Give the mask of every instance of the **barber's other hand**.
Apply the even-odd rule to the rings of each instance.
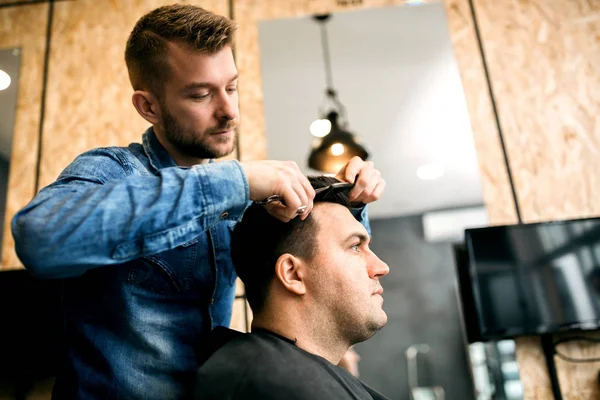
[[[353,157],[338,173],[335,177],[339,180],[356,184],[349,193],[349,199],[353,202],[360,202],[366,204],[378,200],[385,189],[386,183],[382,177],[380,171],[374,168],[373,162],[369,161],[364,161],[359,157]]]
[[[281,195],[285,202],[285,206],[280,203],[276,202],[265,205],[269,213],[283,222],[288,222],[297,216],[304,220],[313,208],[313,201],[315,193],[307,177],[303,175],[295,162],[291,161],[279,161],[261,160],[240,162],[248,180],[250,188],[250,199],[254,201],[261,201],[272,195]],[[302,214],[298,215],[297,211],[300,206],[307,206],[306,211]]]

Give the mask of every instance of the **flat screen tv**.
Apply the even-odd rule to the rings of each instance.
[[[466,248],[463,243],[452,244],[455,264],[455,287],[457,296],[461,325],[465,340],[469,343],[473,343],[482,341],[480,331],[478,318],[473,295],[472,284],[470,276],[468,256]]]
[[[600,330],[600,218],[588,219],[470,229],[465,230],[465,243],[468,255],[469,271],[477,319],[482,339],[498,339],[526,335],[535,335],[576,330]]]

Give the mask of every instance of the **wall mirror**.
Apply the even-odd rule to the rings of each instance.
[[[361,380],[393,399],[407,399],[413,385],[442,388],[447,399],[473,399],[473,381],[468,348],[463,339],[455,293],[452,242],[461,241],[463,228],[487,225],[487,214],[483,204],[481,184],[469,116],[443,4],[429,3],[416,6],[398,6],[332,13],[324,22],[313,16],[258,21],[260,62],[268,159],[294,160],[306,174],[318,173],[307,165],[311,151],[321,140],[311,134],[311,123],[327,114],[328,100],[326,89],[331,85],[345,112],[345,127],[369,153],[369,157],[381,171],[388,184],[383,198],[370,206],[374,251],[390,265],[391,273],[382,280],[388,325],[370,340],[355,347],[361,358],[359,366]],[[415,365],[418,383],[409,378],[411,362]],[[428,348],[427,354],[408,354],[415,348]]]
[[[15,120],[17,99],[17,87],[21,57],[21,51],[17,48],[10,49],[0,49],[0,238],[3,238],[3,232],[7,192],[13,133]],[[0,254],[2,254],[2,243],[0,239]]]

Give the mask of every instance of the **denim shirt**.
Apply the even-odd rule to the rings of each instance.
[[[250,203],[248,182],[239,161],[228,161],[198,165],[188,168],[178,167],[160,143],[151,127],[143,136],[143,144],[94,149],[79,156],[62,172],[57,181],[43,189],[11,222],[18,256],[33,276],[64,279],[65,339],[65,357],[60,366],[52,398],[61,399],[180,399],[190,395],[193,389],[199,356],[203,353],[207,335],[214,326],[229,326],[234,297],[236,276],[230,257],[231,230]],[[356,217],[369,229],[365,208]]]

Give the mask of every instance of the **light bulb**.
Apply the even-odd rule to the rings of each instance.
[[[324,137],[331,132],[331,122],[327,119],[317,119],[311,123],[310,128],[309,128],[312,135],[319,138]]]
[[[429,164],[425,164],[419,167],[416,173],[418,177],[422,180],[434,180],[439,178],[444,175],[444,169],[443,165],[435,163],[431,163]]]
[[[331,147],[331,154],[335,156],[339,156],[343,154],[344,154],[345,149],[343,145],[340,143],[333,143]]]
[[[0,90],[4,90],[8,88],[9,87],[11,83],[11,79],[10,77],[5,71],[1,70],[0,71]]]

